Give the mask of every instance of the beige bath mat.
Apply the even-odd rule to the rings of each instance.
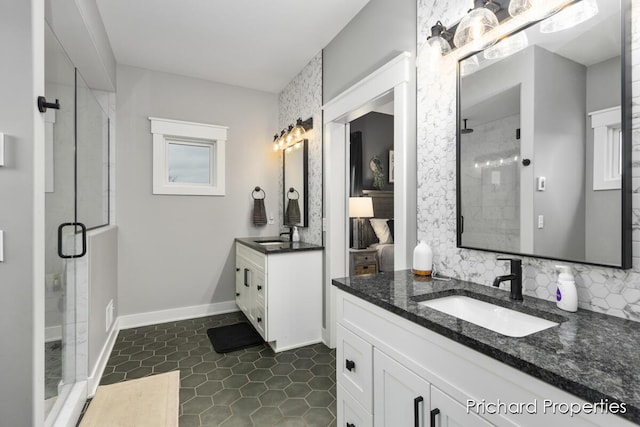
[[[81,421],[80,427],[177,427],[179,412],[179,390],[180,380],[179,371],[174,371],[167,373],[98,387],[97,391]]]

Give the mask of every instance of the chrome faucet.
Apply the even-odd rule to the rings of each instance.
[[[523,300],[522,289],[522,262],[520,259],[512,258],[497,258],[498,261],[510,261],[510,274],[496,277],[493,283],[493,287],[499,287],[500,283],[504,281],[511,281],[510,294],[510,298],[514,300],[521,301]]]

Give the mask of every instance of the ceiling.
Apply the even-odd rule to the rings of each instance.
[[[96,0],[115,56],[118,63],[276,93],[280,92],[292,78],[344,28],[369,0],[273,0],[267,1],[239,0]]]

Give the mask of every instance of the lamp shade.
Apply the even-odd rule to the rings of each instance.
[[[497,17],[492,11],[484,7],[480,7],[470,11],[461,21],[456,30],[453,41],[458,48],[469,44],[473,50],[481,50],[495,43],[498,38],[493,30],[499,25]]]
[[[349,197],[349,217],[354,218],[370,218],[374,216],[372,198],[370,197]]]

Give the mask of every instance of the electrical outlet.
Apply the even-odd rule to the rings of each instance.
[[[268,224],[271,225],[275,224],[275,220],[273,212],[270,212],[268,218]]]
[[[538,229],[540,229],[544,228],[544,216],[542,215],[538,215]]]

